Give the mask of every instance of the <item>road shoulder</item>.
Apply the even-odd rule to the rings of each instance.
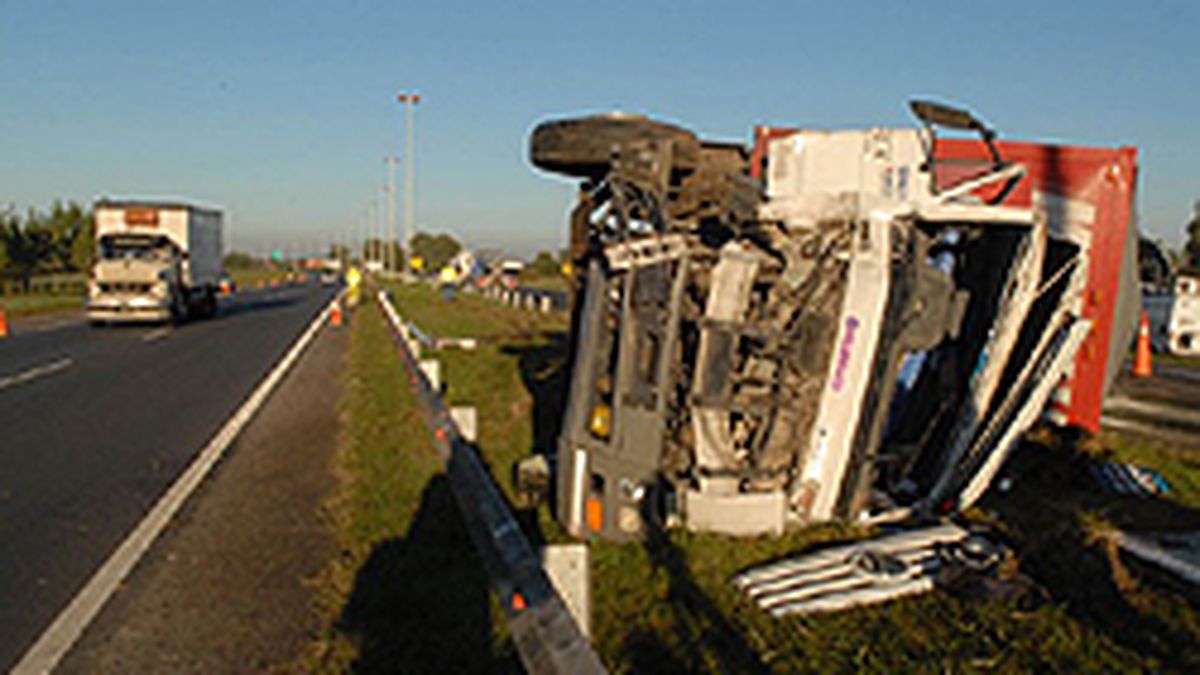
[[[320,505],[333,484],[329,463],[336,447],[345,333],[326,328],[322,331],[217,468],[135,570],[60,665],[59,672],[115,673],[138,672],[239,672],[263,670],[290,660],[324,626],[313,605],[312,581],[336,550]]]

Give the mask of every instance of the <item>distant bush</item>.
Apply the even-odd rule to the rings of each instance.
[[[90,210],[74,202],[56,200],[46,212],[30,209],[23,217],[11,207],[0,213],[0,275],[19,280],[23,288],[28,289],[32,276],[39,274],[86,271],[94,260],[93,221]]]
[[[250,269],[267,266],[267,261],[243,252],[234,251],[229,253],[224,257],[223,262],[225,269]]]

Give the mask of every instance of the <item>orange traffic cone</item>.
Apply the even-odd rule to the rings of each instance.
[[[330,311],[330,324],[335,327],[339,327],[343,325],[343,315],[341,307],[340,300],[335,300]]]
[[[1147,312],[1142,311],[1136,346],[1135,358],[1132,373],[1135,377],[1144,378],[1152,376],[1152,355],[1149,318]]]
[[[0,304],[0,338],[8,337],[9,329],[8,321],[4,307]]]

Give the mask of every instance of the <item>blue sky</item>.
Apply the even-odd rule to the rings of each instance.
[[[417,112],[417,225],[423,230],[448,231],[474,245],[501,246],[524,255],[562,242],[571,185],[531,169],[525,155],[528,132],[538,120],[558,114],[622,109],[680,121],[707,136],[746,141],[755,123],[828,127],[911,124],[904,101],[917,94],[967,103],[1007,136],[1140,148],[1139,208],[1148,232],[1174,242],[1200,193],[1200,53],[1196,39],[1200,2],[1097,2],[1057,8],[1048,3],[921,2],[725,3],[689,2],[276,2],[81,2],[0,0],[0,206],[43,206],[58,197],[87,201],[102,195],[176,195],[225,207],[233,246],[258,250],[284,243],[311,246],[358,231],[363,214],[385,180],[384,155],[403,153],[402,116],[393,96],[399,89],[416,89],[424,96]]]

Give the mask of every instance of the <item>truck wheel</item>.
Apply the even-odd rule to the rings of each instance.
[[[186,320],[190,316],[192,308],[185,298],[177,292],[173,290],[172,295],[172,300],[170,308],[170,316],[168,320],[171,323],[180,323]]]
[[[204,318],[212,318],[216,316],[218,308],[218,302],[216,294],[212,288],[207,288],[202,301],[202,314]]]

